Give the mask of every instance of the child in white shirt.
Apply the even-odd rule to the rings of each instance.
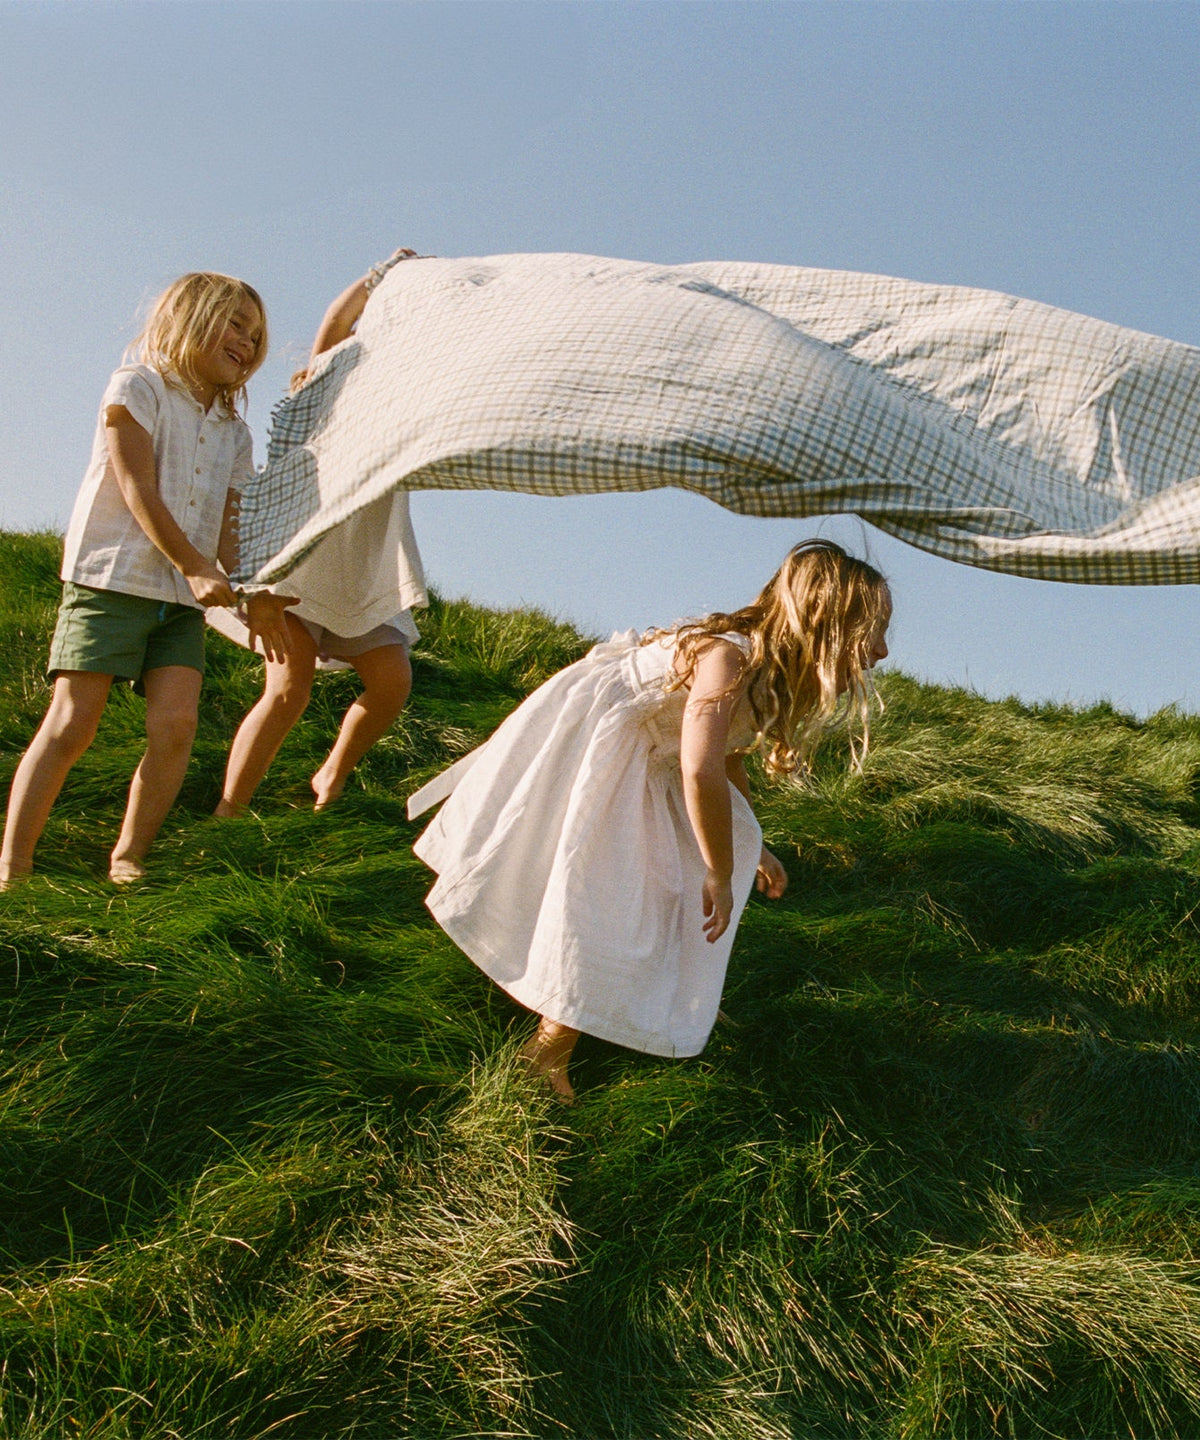
[[[102,399],[91,459],[68,526],[62,572],[64,592],[48,666],[55,686],[44,720],[14,774],[0,859],[0,888],[32,872],[34,849],[70,768],[92,742],[114,677],[132,680],[145,692],[147,747],[132,782],[122,828],[110,860],[109,879],[122,884],[142,878],[144,857],[182,783],[194,738],[203,668],[203,608],[237,603],[226,573],[235,567],[238,488],[252,475],[251,434],[238,413],[248,379],[266,357],[266,314],[259,295],[242,280],[202,271],[183,276],[161,294],[131,352],[135,362],[115,370]]]

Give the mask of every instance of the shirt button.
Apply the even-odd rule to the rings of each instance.
[[[202,434],[199,438],[199,444],[205,444],[205,438]]]
[[[197,475],[201,474],[201,467],[197,466],[196,468],[195,466],[195,472]]]

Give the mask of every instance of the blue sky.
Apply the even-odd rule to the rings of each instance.
[[[399,243],[446,256],[564,249],[659,261],[740,259],[857,269],[1003,290],[1200,344],[1200,4],[1055,0],[711,3],[470,0],[226,0],[0,1],[0,242],[8,333],[0,358],[0,525],[13,530],[63,526],[85,464],[99,395],[147,300],[184,269],[215,268],[246,276],[268,300],[274,353],[253,383],[251,418],[261,456],[267,417],[331,296]],[[429,574],[442,591],[500,605],[536,604],[599,633],[749,599],[790,542],[818,525],[737,518],[696,497],[664,493],[565,500],[484,494],[417,495],[413,510]],[[987,574],[933,559],[844,517],[818,527],[869,553],[894,579],[893,661],[912,673],[999,696],[1112,703],[1141,714],[1173,702],[1200,709],[1197,586],[1154,589],[1061,586]]]

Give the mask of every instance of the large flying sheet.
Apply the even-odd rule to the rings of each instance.
[[[366,305],[356,335],[322,358],[311,381],[274,413],[268,461],[242,503],[243,579],[281,579],[324,534],[395,488],[503,489],[555,495],[679,486],[741,513],[772,517],[853,512],[912,544],[957,561],[1046,579],[1123,584],[1200,583],[1200,350],[1001,293],[838,271],[734,262],[668,266],[567,254],[407,260],[388,271]]]

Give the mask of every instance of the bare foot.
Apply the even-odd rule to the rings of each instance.
[[[546,1081],[557,1099],[565,1105],[573,1105],[576,1095],[567,1074],[568,1064],[580,1031],[543,1017],[535,1034],[522,1049],[521,1056],[534,1076]]]
[[[315,794],[314,812],[320,812],[329,807],[339,799],[343,792],[345,784],[345,778],[340,779],[334,775],[327,775],[324,767],[312,777],[311,786]]]
[[[108,876],[111,883],[120,886],[134,884],[145,878],[146,872],[145,866],[139,861],[124,859],[111,861]]]
[[[214,818],[239,818],[245,814],[247,807],[222,797],[213,812]]]
[[[0,892],[13,889],[29,880],[33,874],[32,865],[27,868],[10,865],[0,865]]]

